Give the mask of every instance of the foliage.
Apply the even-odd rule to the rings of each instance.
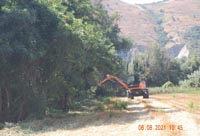
[[[188,106],[189,110],[192,112],[198,111],[199,110],[198,103],[191,101],[190,101],[187,106]]]
[[[180,85],[184,87],[196,87],[196,88],[200,87],[200,69],[196,71],[195,71],[191,74],[186,77],[188,78],[182,81],[180,81]]]
[[[173,87],[174,85],[172,82],[168,81],[162,85],[162,89],[163,88]]]
[[[159,46],[154,46],[147,51],[143,53],[137,52],[133,52],[133,57],[132,55],[131,61],[129,61],[127,67],[128,65],[127,73],[132,74],[139,74],[140,76],[140,80],[144,80],[147,81],[147,85],[150,86],[161,86],[168,81],[172,82],[174,85],[178,85],[181,80],[187,79],[187,76],[194,72],[194,71],[198,70],[200,65],[199,56],[194,55],[190,55],[190,57],[188,58],[184,58],[180,59],[169,56],[167,50],[164,49]]]
[[[191,100],[188,104],[188,106],[191,110],[192,109],[194,108],[194,104]]]
[[[6,6],[2,7],[2,12],[0,15],[1,20],[0,31],[0,54],[1,58],[0,60],[1,64],[0,68],[1,82],[0,95],[1,95],[0,99],[1,110],[0,112],[1,116],[0,121],[4,120],[13,121],[25,119],[29,115],[34,114],[39,117],[42,114],[44,114],[45,104],[45,95],[44,86],[47,80],[47,76],[45,76],[44,70],[46,69],[44,66],[45,62],[44,59],[47,55],[48,50],[50,49],[53,41],[54,33],[57,29],[58,25],[58,20],[55,15],[47,9],[47,7],[40,5],[33,1],[28,2],[26,1],[20,1],[16,2],[8,1]],[[45,16],[45,18],[41,18],[41,16]]]
[[[157,27],[155,31],[157,32],[158,36],[158,41],[159,45],[163,47],[169,42],[169,38],[167,36],[167,32],[165,32],[164,28],[159,24],[157,25],[159,25],[158,29]]]
[[[79,108],[81,101],[94,96],[94,92],[92,88],[107,74],[111,73],[125,79],[124,68],[122,59],[124,54],[126,54],[133,45],[132,41],[126,38],[120,37],[118,34],[120,30],[115,22],[118,16],[110,17],[100,4],[91,5],[90,1],[86,0],[53,0],[49,1],[43,0],[2,0],[0,3],[0,92],[0,122],[20,121],[32,117],[41,118],[46,112],[53,111],[59,111]],[[200,64],[198,55],[186,60],[177,60],[168,57],[165,50],[160,48],[158,45],[145,54],[135,54],[131,66],[133,73],[139,73],[142,79],[146,80],[149,86],[159,86],[170,80],[176,86],[181,79],[189,78],[185,82],[194,87],[199,87],[199,76],[198,72],[193,72],[199,68]],[[120,95],[121,90],[117,85],[111,84],[106,84],[103,95]],[[187,37],[189,42],[194,36],[197,40],[199,31],[197,27],[191,32],[192,37]],[[115,102],[115,107],[121,109],[125,109],[127,104],[120,102]],[[158,30],[162,37],[166,36],[163,29],[161,28],[162,20],[157,20],[160,26]],[[96,109],[103,109],[100,104]],[[191,45],[196,47],[198,42]],[[165,45],[165,38],[163,43],[161,45]],[[110,102],[108,98],[105,102]]]
[[[103,104],[102,103],[98,103],[95,108],[95,111],[104,111],[105,109]]]
[[[4,124],[2,123],[0,123],[0,130],[4,128]]]
[[[88,0],[53,0],[49,1],[43,0],[20,0],[16,1],[10,0],[5,0],[0,3],[0,91],[0,122],[9,121],[18,121],[26,119],[29,116],[42,117],[45,113],[45,109],[55,109],[68,111],[74,103],[78,102],[83,99],[93,96],[90,88],[95,85],[102,79],[104,75],[111,72],[114,74],[122,74],[123,68],[121,59],[116,54],[123,48],[120,43],[124,43],[123,47],[129,44],[125,41],[121,42],[121,39],[118,35],[119,29],[115,23],[113,18],[109,17],[107,13],[100,5],[92,6]]]
[[[104,98],[103,99],[103,103],[107,104],[111,103],[111,101],[110,97],[106,97]]]
[[[115,100],[117,101],[114,101],[113,108],[115,109],[124,110],[122,109],[127,109],[127,107],[128,103],[124,101],[119,100]]]
[[[178,70],[182,72],[181,73],[180,79],[182,80],[187,78],[187,75],[189,75],[195,71],[199,69],[200,64],[199,57],[198,57],[194,55],[195,56],[191,56],[188,58],[183,58],[178,62],[180,66],[180,70]]]
[[[140,80],[145,80],[149,86],[160,86],[164,84],[165,82],[170,81],[174,84],[177,85],[182,75],[182,73],[179,62],[175,59],[168,56],[166,50],[165,50],[158,46],[156,46],[152,48],[147,52],[143,53],[135,53],[133,56],[133,58],[129,65],[133,64],[131,65],[133,66],[128,68],[130,69],[133,68],[133,73],[135,74],[139,74],[140,76]]]

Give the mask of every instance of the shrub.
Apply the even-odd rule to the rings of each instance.
[[[109,111],[109,117],[112,118],[115,114],[115,112],[111,111]]]
[[[104,99],[103,97],[103,103],[107,104],[111,103],[111,101],[109,97],[105,97]]]
[[[200,87],[200,69],[196,71],[195,71],[191,74],[187,76],[188,79],[181,81],[178,83],[183,87]]]
[[[124,101],[123,101],[118,100],[114,102],[113,107],[115,109],[120,109],[118,110],[127,109],[127,107],[128,103]]]
[[[191,109],[195,108],[194,107],[194,103],[193,102],[189,102],[188,107]]]
[[[164,88],[173,87],[175,85],[170,81],[168,81],[161,86]]]
[[[103,104],[102,103],[98,103],[95,108],[95,111],[104,111],[105,109]]]
[[[0,130],[4,128],[4,124],[2,123],[0,123]]]

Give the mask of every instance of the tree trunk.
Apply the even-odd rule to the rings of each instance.
[[[17,118],[17,122],[23,119],[24,111],[25,100],[23,96],[22,98],[22,102],[19,109],[20,109],[19,112],[19,114]]]
[[[68,112],[69,111],[69,107],[68,94],[66,93],[64,93],[63,101],[63,105],[62,108],[63,106],[63,111],[67,111]]]
[[[10,95],[8,90],[5,84],[5,87],[3,89],[1,88],[0,96],[2,97],[0,97],[1,105],[0,103],[1,107],[0,111],[1,115],[1,121],[6,121],[10,119],[9,117],[10,115]]]
[[[3,117],[4,119],[3,112],[3,104],[2,95],[2,91],[0,87],[0,123],[3,122]]]
[[[6,96],[6,101],[7,99],[6,106],[7,111],[11,110],[10,109],[10,99],[9,92],[7,88],[5,88]]]
[[[2,103],[3,105],[2,100],[2,96],[1,87],[0,90],[0,116],[2,113],[3,108],[2,110]]]

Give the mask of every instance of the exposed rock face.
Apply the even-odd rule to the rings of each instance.
[[[177,57],[179,54],[181,50],[184,46],[183,44],[176,44],[172,46],[168,48],[167,47],[168,53],[169,55],[175,57]]]
[[[179,53],[177,57],[178,58],[188,57],[190,52],[186,46],[184,46]]]

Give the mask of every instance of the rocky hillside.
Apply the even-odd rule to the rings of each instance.
[[[138,47],[150,47],[157,44],[168,49],[171,55],[176,56],[180,56],[179,53],[183,48],[188,50],[192,49],[190,43],[186,37],[187,34],[193,27],[200,26],[200,0],[172,0],[155,3],[151,4],[139,5],[133,5],[123,2],[119,0],[102,0],[101,2],[110,14],[119,13],[120,17],[118,24],[121,30],[121,35],[131,38]]]

